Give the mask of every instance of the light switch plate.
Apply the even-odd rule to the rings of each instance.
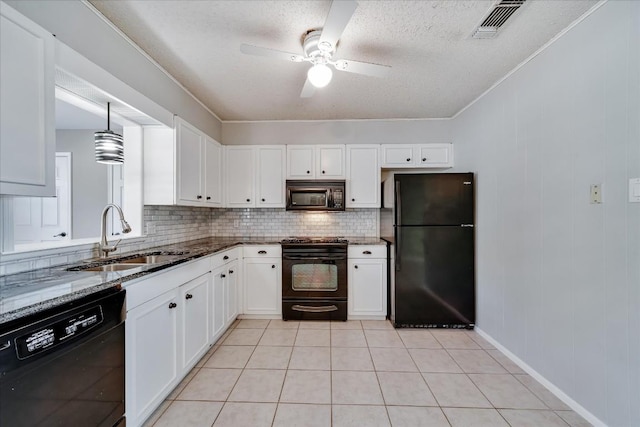
[[[633,179],[629,179],[629,202],[634,203],[640,203],[640,178],[631,178]]]
[[[590,188],[590,203],[593,204],[601,204],[602,202],[602,185],[600,184],[592,184]]]

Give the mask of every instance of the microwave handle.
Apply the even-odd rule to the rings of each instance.
[[[327,206],[325,207],[329,208],[334,207],[333,194],[333,192],[331,188],[329,188],[328,191]]]

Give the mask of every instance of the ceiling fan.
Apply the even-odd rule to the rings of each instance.
[[[283,59],[292,62],[308,62],[313,64],[307,74],[307,79],[304,85],[300,96],[304,98],[311,97],[317,88],[325,87],[331,81],[333,73],[329,65],[333,66],[337,70],[378,77],[385,77],[391,68],[390,66],[343,59],[333,59],[339,39],[357,7],[357,2],[352,0],[334,0],[330,9],[323,28],[310,30],[303,36],[302,45],[304,54],[293,53],[245,44],[241,45],[240,51],[245,54]]]

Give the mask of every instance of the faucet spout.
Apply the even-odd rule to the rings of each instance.
[[[127,233],[131,232],[131,227],[125,219],[122,210],[118,205],[114,204],[107,204],[102,212],[101,219],[101,240],[99,246],[100,257],[106,258],[110,252],[117,250],[117,246],[121,240],[120,239],[110,246],[108,243],[106,235],[106,220],[108,211],[112,208],[116,209],[119,215],[122,228],[122,233]]]

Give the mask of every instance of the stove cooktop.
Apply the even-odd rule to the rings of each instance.
[[[348,240],[344,238],[340,237],[290,237],[282,240],[281,243],[286,244],[325,244],[329,243],[336,244],[347,244]]]

